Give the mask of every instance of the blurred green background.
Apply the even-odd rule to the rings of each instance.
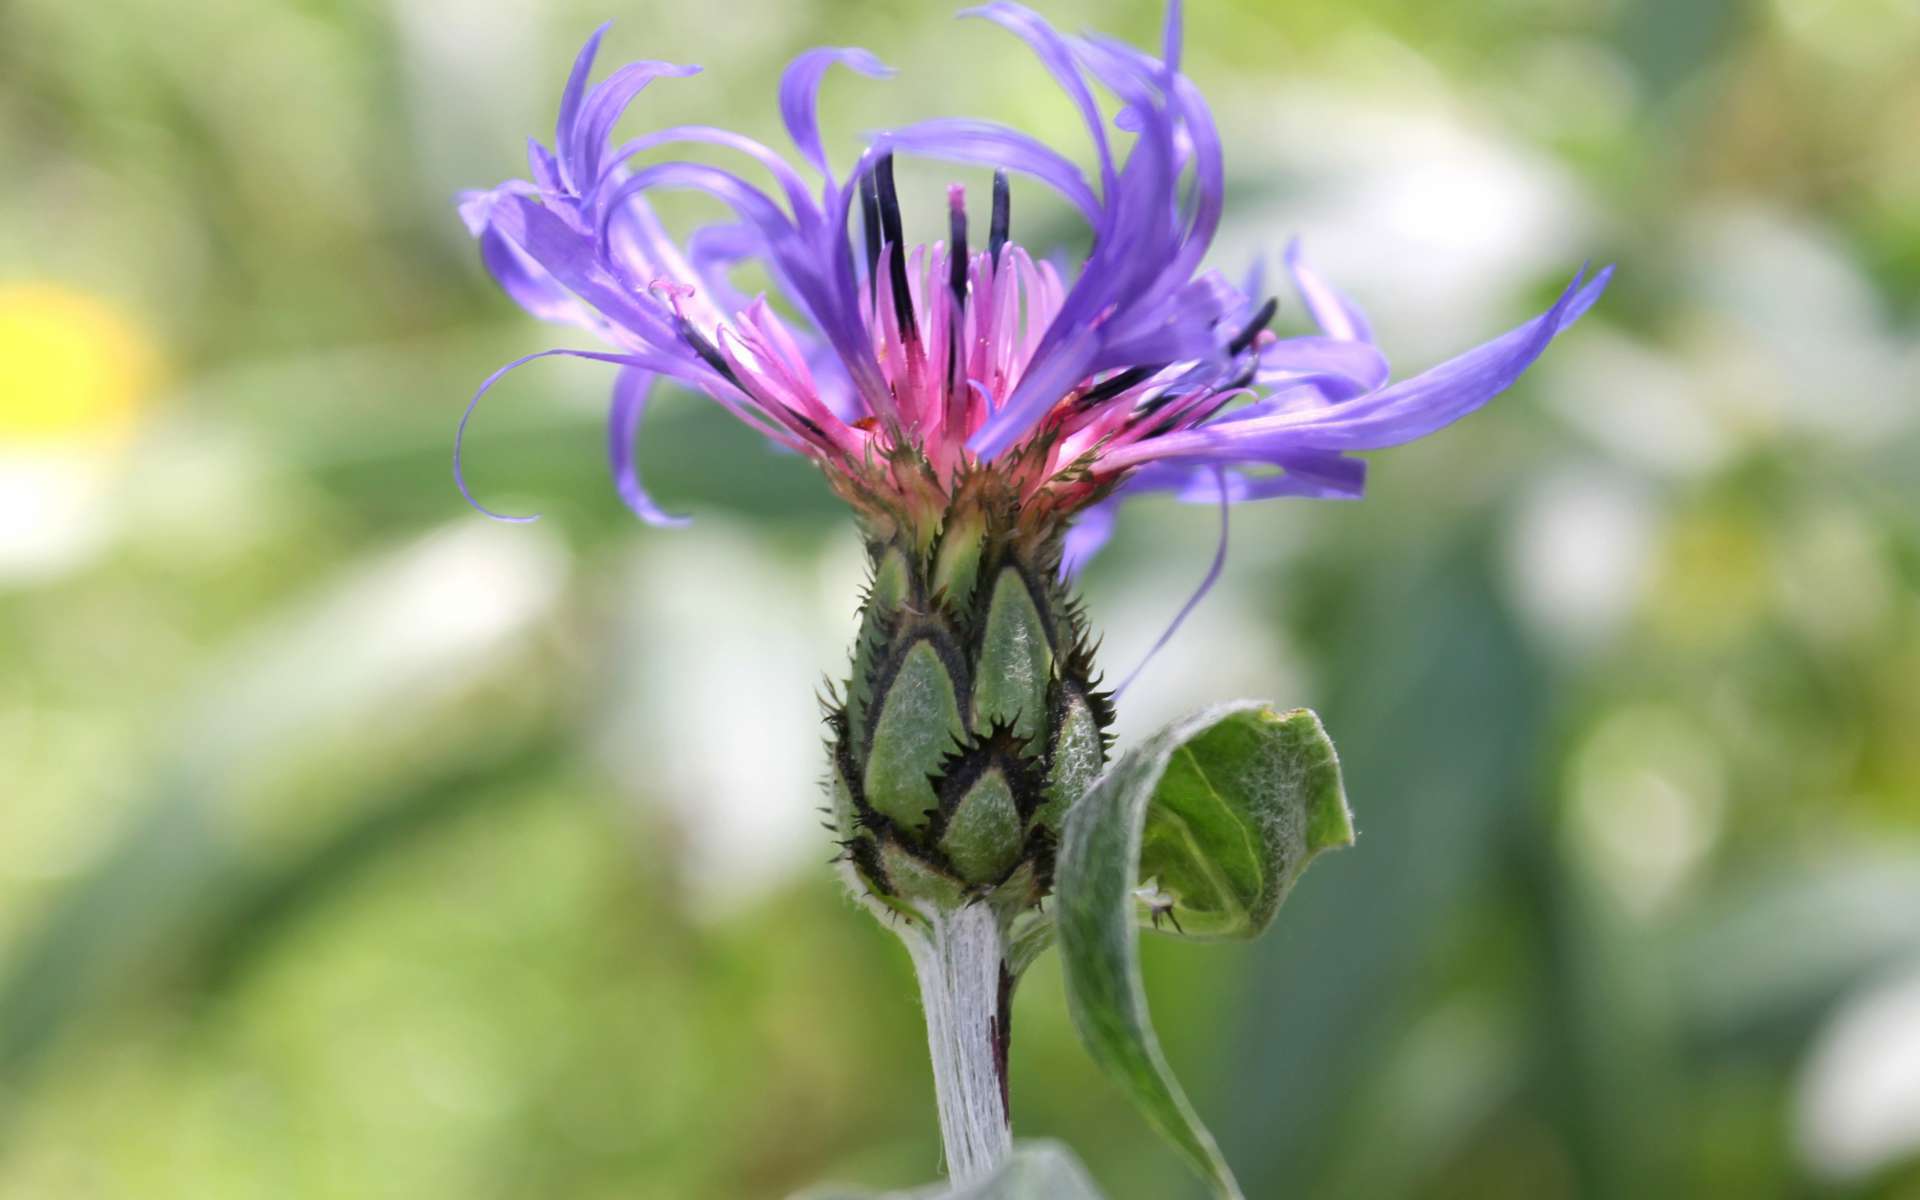
[[[869,128],[941,111],[1012,119],[1085,156],[1071,111],[1005,35],[904,0],[731,0],[726,6],[590,0],[13,0],[0,8],[0,1188],[1,1198],[774,1198],[826,1178],[893,1187],[933,1178],[939,1150],[906,955],[837,893],[817,819],[817,681],[843,671],[861,559],[848,521],[816,477],[685,394],[660,404],[642,453],[653,486],[694,528],[650,531],[622,511],[602,471],[603,369],[543,362],[502,387],[469,442],[471,478],[490,502],[547,514],[537,526],[492,526],[460,503],[447,473],[453,421],[475,383],[515,353],[579,341],[523,318],[485,279],[450,201],[521,170],[523,138],[547,134],[570,57],[593,24],[615,17],[608,57],[703,62],[709,73],[649,91],[628,127],[703,119],[777,140],[777,68],[806,45],[862,43],[904,71],[890,84],[833,78],[824,108],[841,155]],[[1147,946],[1148,985],[1165,1040],[1254,1197],[1920,1197],[1920,22],[1913,0],[1199,1],[1186,44],[1227,136],[1233,202],[1216,261],[1232,270],[1296,232],[1371,312],[1400,369],[1416,370],[1517,321],[1587,258],[1621,265],[1608,297],[1514,392],[1443,436],[1378,457],[1367,502],[1238,509],[1227,580],[1125,700],[1123,734],[1232,693],[1319,707],[1342,747],[1362,841],[1311,871],[1268,938],[1249,947]],[[1080,1054],[1050,960],[1020,993],[1013,1065],[1018,1133],[1069,1140],[1116,1200],[1194,1195],[1180,1168]],[[1206,567],[1215,515],[1144,503],[1086,580],[1113,676],[1129,667]],[[1154,42],[1156,5],[1058,0],[1048,15]],[[1016,196],[1016,235],[1042,244],[1071,226],[1028,188]],[[937,170],[904,179],[938,237]]]

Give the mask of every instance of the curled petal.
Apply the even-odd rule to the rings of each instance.
[[[783,157],[759,141],[724,129],[701,125],[686,125],[661,130],[625,142],[615,151],[592,184],[592,193],[596,194],[613,179],[617,170],[631,159],[651,148],[676,143],[697,143],[723,146],[746,154],[768,170],[780,185],[796,218],[805,221],[816,221],[819,216],[818,209],[805,184]]]
[[[1047,184],[1082,212],[1097,229],[1102,219],[1102,208],[1080,170],[1072,162],[1031,136],[992,122],[963,119],[933,119],[877,135],[874,144],[876,154],[896,149],[937,159],[1001,168],[1029,175]]]
[[[1092,138],[1100,164],[1104,190],[1111,194],[1118,177],[1100,109],[1082,77],[1068,42],[1039,15],[1023,5],[997,0],[991,3],[963,11],[960,15],[982,17],[1000,25],[1026,42],[1040,61],[1080,112]]]
[[[618,495],[634,513],[649,524],[662,527],[681,527],[690,523],[690,518],[667,513],[654,502],[641,483],[636,462],[636,440],[656,377],[652,372],[629,366],[620,371],[615,384],[608,425],[610,465]]]
[[[855,47],[813,49],[796,57],[783,72],[779,89],[779,98],[783,119],[790,136],[804,159],[816,168],[829,183],[834,182],[831,168],[819,133],[817,106],[818,92],[828,70],[836,63],[870,78],[884,78],[893,74],[892,70],[869,52]]]
[[[552,349],[522,356],[497,369],[485,379],[468,402],[458,422],[453,451],[453,474],[458,489],[469,505],[488,518],[507,523],[529,523],[538,519],[538,514],[519,516],[503,514],[483,506],[474,496],[465,478],[463,460],[464,438],[467,428],[481,401],[494,385],[515,369],[536,359],[563,356],[627,365],[637,362],[633,356],[572,349]]]
[[[1230,499],[1224,471],[1217,467],[1212,470],[1219,505],[1220,527],[1218,543],[1210,566],[1200,585],[1149,650],[1114,690],[1116,699],[1131,685],[1162,648],[1167,645],[1187,618],[1212,590],[1222,574],[1228,550]]]
[[[736,312],[746,307],[748,300],[731,282],[727,272],[737,264],[751,260],[757,253],[762,241],[753,230],[739,224],[719,223],[699,227],[688,236],[685,255],[688,273],[725,309]]]
[[[668,162],[647,167],[619,185],[607,199],[601,218],[604,224],[631,197],[655,187],[691,189],[707,193],[730,205],[745,226],[758,233],[768,265],[785,292],[805,308],[817,328],[831,341],[850,370],[858,372],[862,363],[871,368],[872,358],[859,312],[850,259],[844,252],[829,255],[820,244],[829,229],[845,229],[845,210],[842,204],[833,223],[802,234],[766,194],[730,172],[691,162]],[[880,386],[863,382],[862,392],[872,397]]]
[[[1249,298],[1266,295],[1265,286],[1268,269],[1266,255],[1256,253],[1248,266],[1246,275],[1240,286],[1242,294]]]
[[[1308,311],[1320,329],[1329,337],[1339,340],[1373,342],[1371,327],[1361,310],[1348,299],[1325,282],[1305,261],[1299,239],[1295,238],[1289,243],[1284,256],[1285,265]]]
[[[1163,286],[1177,286],[1197,269],[1216,232],[1224,209],[1224,157],[1218,131],[1203,96],[1192,82],[1178,73],[1177,64],[1160,61],[1119,40],[1095,35],[1075,40],[1076,53],[1102,81],[1128,99],[1126,127],[1135,132],[1158,134],[1173,148],[1173,177],[1159,203],[1168,214],[1182,211],[1177,192],[1178,176],[1189,161],[1193,167],[1193,182],[1184,207],[1188,214],[1180,250],[1161,266]],[[1170,48],[1177,52],[1179,11],[1177,5],[1170,7],[1168,34]]]
[[[562,95],[556,123],[555,146],[564,154],[572,143],[581,108],[587,91],[587,85],[598,50],[611,24],[610,20],[596,28],[578,54],[571,70]]]
[[[752,258],[761,243],[755,231],[739,224],[710,224],[695,230],[688,238],[687,257],[693,269],[704,275]]]
[[[657,347],[673,346],[678,338],[655,304],[635,299],[600,262],[594,236],[579,232],[548,208],[518,196],[498,211],[495,228],[530,259],[571,292],[637,336]]]
[[[614,126],[635,97],[655,79],[663,77],[688,77],[699,73],[700,67],[653,61],[642,61],[622,66],[588,94],[572,127],[571,136],[556,146],[565,156],[575,188],[584,191],[594,184],[601,174],[601,156]]]
[[[1324,412],[1333,405],[1318,382],[1293,381],[1255,403],[1219,412],[1201,427],[1211,431],[1278,414],[1309,412]]]
[[[668,162],[647,167],[620,183],[605,199],[600,216],[602,240],[607,227],[630,199],[651,189],[661,187],[701,191],[726,203],[760,239],[760,247],[777,268],[785,266],[799,242],[798,230],[767,195],[738,176],[718,168],[689,162]],[[798,287],[800,280],[787,281]]]

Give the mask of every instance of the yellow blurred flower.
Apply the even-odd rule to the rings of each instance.
[[[131,427],[137,411],[158,376],[158,354],[150,337],[129,315],[103,299],[52,282],[30,281],[0,285],[0,443],[45,440],[90,442],[119,440]]]

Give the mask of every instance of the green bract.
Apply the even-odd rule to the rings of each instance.
[[[913,526],[870,535],[871,586],[844,703],[832,710],[835,817],[858,888],[898,912],[912,917],[925,902],[941,907],[989,897],[1008,920],[1038,905],[1049,889],[1061,818],[1103,764],[1110,707],[1094,686],[1080,613],[1057,580],[1058,542],[1053,529],[1022,527],[1014,497],[986,476],[961,493],[931,535]]]

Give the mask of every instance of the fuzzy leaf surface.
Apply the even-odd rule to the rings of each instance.
[[[1242,701],[1218,706],[1175,722],[1117,760],[1067,814],[1056,878],[1056,914],[1070,1012],[1091,1055],[1223,1199],[1240,1200],[1238,1184],[1169,1068],[1153,1032],[1140,976],[1136,936],[1144,892],[1153,891],[1173,903],[1169,915],[1203,937],[1251,937],[1267,926],[1294,880],[1319,851],[1350,844],[1354,836],[1336,755],[1317,717],[1308,710],[1276,711],[1263,703]]]

